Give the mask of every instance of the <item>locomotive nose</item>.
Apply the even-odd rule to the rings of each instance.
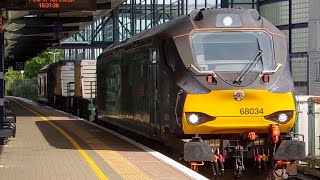
[[[185,117],[184,128],[186,134],[194,134],[197,128],[200,134],[212,134],[235,133],[240,133],[259,132],[268,133],[270,124],[279,124],[280,132],[286,132],[293,127],[295,116],[295,107],[294,102],[290,93],[272,93],[266,90],[221,90],[217,91],[213,91],[207,94],[187,95],[184,106],[184,119]],[[197,123],[192,123],[195,119],[197,115]],[[281,101],[282,103],[275,104],[274,102],[278,102]]]

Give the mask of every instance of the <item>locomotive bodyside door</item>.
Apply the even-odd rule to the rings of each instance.
[[[161,123],[158,114],[159,114],[158,109],[158,60],[159,53],[158,49],[154,48],[150,48],[149,51],[149,81],[149,88],[150,96],[149,101],[150,107],[149,105],[150,119],[150,128],[152,129],[150,133],[151,138],[152,137],[156,137],[161,136]]]

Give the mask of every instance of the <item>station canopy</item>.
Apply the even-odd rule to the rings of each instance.
[[[19,64],[23,63],[31,58],[36,56],[44,50],[57,46],[63,41],[70,37],[93,22],[101,18],[110,12],[116,7],[123,3],[126,0],[1,0],[0,7],[2,10],[2,23],[0,22],[2,32],[4,33],[5,59],[5,67],[11,66],[15,67]]]

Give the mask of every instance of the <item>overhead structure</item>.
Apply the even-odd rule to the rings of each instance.
[[[16,65],[23,63],[46,49],[57,45],[80,30],[109,13],[113,8],[118,6],[123,3],[124,0],[82,0],[64,1],[30,0],[6,0],[0,3],[0,8],[5,9],[2,13],[2,27],[4,35],[5,59],[5,67],[12,66],[18,69],[23,67]]]
[[[111,43],[124,41],[128,39],[132,36],[143,31],[183,15],[189,14],[190,11],[194,9],[211,8],[216,8],[223,7],[222,2],[227,0],[152,0],[126,0],[124,3],[117,7],[113,8],[113,10],[105,16],[80,31],[60,44],[60,47],[65,49],[65,59],[71,60],[92,59],[96,59],[104,47],[110,45]]]

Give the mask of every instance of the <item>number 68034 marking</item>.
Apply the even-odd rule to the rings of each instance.
[[[242,108],[241,107],[240,112],[241,115],[256,114],[263,114],[264,110],[263,112],[263,108]]]

